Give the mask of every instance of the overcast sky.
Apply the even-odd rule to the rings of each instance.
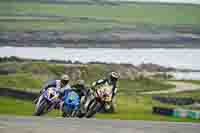
[[[151,1],[156,2],[163,2],[176,3],[187,3],[200,4],[200,0],[120,0],[123,1],[144,1],[153,2]]]

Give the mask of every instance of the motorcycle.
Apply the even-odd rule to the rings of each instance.
[[[110,87],[104,86],[98,89],[94,92],[94,97],[90,102],[87,109],[86,118],[90,118],[92,117],[104,107],[108,109],[108,107],[109,109],[112,102],[112,89]]]
[[[65,117],[76,117],[78,115],[80,106],[80,98],[78,94],[74,91],[68,90],[70,91],[66,93],[63,99],[63,101],[64,101],[62,110],[63,112],[62,116]]]
[[[81,97],[80,103],[80,107],[79,112],[77,116],[77,117],[81,118],[85,117],[89,106],[91,102],[95,97],[93,94],[94,93],[90,90],[87,95],[88,96],[85,96]]]
[[[40,116],[53,110],[59,102],[60,99],[59,98],[60,93],[59,92],[56,88],[52,87],[50,87],[41,94],[36,104],[34,115],[36,116]]]

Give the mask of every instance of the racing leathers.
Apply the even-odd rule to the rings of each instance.
[[[80,97],[84,96],[88,96],[87,95],[89,91],[85,86],[86,85],[84,85],[75,84],[71,86],[72,90],[74,90]]]
[[[112,89],[112,99],[113,99],[117,92],[117,82],[111,81],[108,79],[101,79],[97,81],[92,84],[92,88],[94,89],[97,87],[95,86],[105,85],[110,86]]]
[[[70,86],[69,85],[63,86],[61,80],[51,80],[46,83],[45,84],[42,88],[41,93],[48,89],[48,88],[53,87],[54,87],[61,92],[64,92],[64,90],[70,88]]]

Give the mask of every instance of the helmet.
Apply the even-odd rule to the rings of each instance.
[[[118,79],[119,78],[119,74],[116,72],[111,72],[110,74],[110,78]]]
[[[78,90],[82,90],[86,89],[85,86],[85,81],[83,80],[78,80],[75,86],[77,87],[74,87]]]
[[[69,81],[70,79],[68,75],[65,74],[61,76],[61,80],[65,81]]]
[[[119,76],[120,75],[116,72],[111,72],[109,75],[109,80],[112,82],[116,82],[118,80]]]

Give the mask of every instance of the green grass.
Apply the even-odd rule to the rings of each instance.
[[[0,78],[0,87],[2,88],[6,87],[10,88],[25,89],[41,89],[42,85],[44,82],[44,78],[41,76],[35,76],[29,73],[25,73],[27,74],[11,74],[4,76],[6,75],[1,75]]]
[[[183,24],[196,25],[200,25],[200,6],[195,5],[175,5],[153,4],[143,4],[139,3],[129,4],[122,4],[117,6],[107,5],[83,5],[53,4],[33,2],[5,1],[0,1],[0,16],[12,18],[18,20],[14,21],[5,20],[0,22],[0,28],[3,30],[40,30],[38,29],[45,30],[75,30],[83,31],[100,30],[108,28],[117,27],[120,25],[144,24],[167,25],[179,25]],[[56,21],[51,19],[43,20],[31,20],[29,14],[38,15],[56,16],[60,16],[70,18],[77,18],[82,17],[97,18],[112,21],[109,23],[94,21],[87,22],[89,21],[82,20],[75,22],[60,21]],[[25,22],[25,19],[20,16],[14,16],[17,14],[24,14],[25,16],[29,16],[29,20]]]
[[[134,97],[119,95],[117,99],[117,109],[116,113],[110,114],[103,114],[99,113],[97,114],[97,118],[105,119],[109,119],[136,120],[144,120],[163,121],[169,121],[188,122],[200,122],[200,120],[196,120],[184,118],[177,118],[166,116],[161,116],[156,114],[152,114],[152,106],[155,104],[152,102],[150,97],[145,97],[139,96],[137,99],[137,103],[135,98]],[[29,116],[33,114],[34,109],[34,105],[29,101],[20,100],[8,97],[0,97],[0,105],[4,108],[0,108],[0,114],[15,115],[20,115]],[[54,111],[50,113],[49,112],[48,116],[61,116],[61,115],[58,111]]]
[[[168,84],[163,81],[159,80],[154,80],[143,78],[142,79],[134,80],[120,80],[119,84],[121,89],[121,90],[118,91],[125,93],[126,94],[132,94],[141,92],[150,91],[155,90],[153,91],[166,90],[172,88],[176,87],[175,86],[175,85]]]
[[[0,104],[2,107],[0,109],[0,114],[6,114],[21,115],[32,115],[34,110],[34,107],[30,101],[28,101],[20,100],[8,97],[0,97]]]
[[[140,120],[144,120],[163,121],[173,121],[184,122],[182,121],[189,122],[200,122],[200,120],[195,120],[184,118],[178,118],[167,116],[163,116],[155,114],[152,113],[152,106],[157,105],[150,97],[144,96],[138,96],[137,99],[131,96],[125,96],[121,95],[123,96],[118,96],[117,104],[118,104],[116,113],[110,114],[98,114],[97,117],[100,118],[108,118],[117,119]],[[166,105],[165,106],[166,108]]]
[[[172,105],[167,105],[161,104],[155,101],[152,101],[151,96],[140,95],[139,93],[134,93],[137,92],[150,91],[155,90],[168,89],[175,86],[165,83],[161,80],[151,80],[142,78],[135,80],[126,80],[124,79],[119,81],[119,93],[117,97],[117,108],[116,113],[110,114],[98,114],[97,116],[98,118],[117,119],[126,119],[145,120],[168,121],[182,121],[195,122],[199,122],[199,120],[186,119],[182,119],[152,114],[152,106],[157,105],[168,107],[177,107]],[[65,68],[65,66],[61,64],[60,65],[43,63],[39,62],[30,62],[22,63],[11,62],[7,63],[1,63],[0,65],[1,71],[7,69],[11,70],[15,69],[15,73],[10,74],[6,75],[0,74],[0,87],[12,87],[20,89],[25,88],[39,89],[42,85],[43,82],[47,79],[49,75],[56,77],[66,71],[73,71],[78,69],[69,67]],[[0,97],[0,105],[4,108],[0,108],[0,114],[25,115],[32,115],[34,110],[34,106],[31,101],[27,101],[15,99],[10,97]],[[102,78],[106,73],[108,69],[106,65],[96,64],[91,65],[87,65],[77,68],[83,73],[82,78],[85,79],[88,84],[91,84],[92,81]],[[51,116],[60,116],[60,112],[55,111],[49,114]]]
[[[12,21],[9,20],[5,21],[0,21],[0,29],[4,31],[26,31],[30,30],[34,31],[41,30],[65,30],[69,32],[80,32],[78,31],[91,32],[107,30],[114,28],[126,27],[127,26],[122,26],[119,24],[111,23],[107,23],[101,22],[103,23],[95,22],[83,22],[83,24],[80,20],[80,22],[68,22],[60,20],[59,21],[45,20],[34,21],[28,20],[20,20]]]
[[[99,64],[91,64],[93,65],[88,65],[88,68],[87,66],[86,71],[82,70],[84,72],[83,77],[84,80],[90,84],[92,84],[94,81],[104,78],[106,74],[106,65],[102,64],[103,65]]]
[[[22,3],[18,2],[14,2],[12,3],[2,3],[1,6],[3,6],[3,11],[5,11],[5,7],[9,7],[6,9],[13,8],[8,12],[11,13],[28,13],[43,14],[54,15],[72,17],[79,17],[83,16],[92,17],[99,17],[108,18],[125,22],[139,22],[150,23],[163,24],[190,23],[194,23],[199,24],[200,18],[199,12],[200,10],[198,6],[185,6],[179,5],[181,6],[157,5],[144,5],[140,4],[126,5],[116,6],[104,5],[106,6],[98,5],[56,5],[48,4],[28,3],[24,2]],[[169,14],[173,14],[174,15],[169,15]]]
[[[200,120],[195,120],[184,118],[178,118],[167,116],[163,116],[155,114],[152,113],[152,106],[157,104],[153,102],[150,97],[142,96],[137,97],[137,99],[131,96],[125,96],[121,95],[123,96],[118,96],[117,104],[118,104],[116,113],[110,114],[98,114],[97,117],[100,118],[108,118],[117,119],[140,120],[145,120],[162,121],[177,121],[181,122],[185,121],[189,122],[200,122]]]
[[[7,63],[1,63],[0,65],[1,71],[5,71],[9,73],[7,74],[0,74],[0,87],[7,87],[19,89],[40,89],[45,81],[49,79],[53,79],[61,75],[65,72],[65,68],[64,65],[60,65],[37,62],[35,63],[30,62],[22,63],[13,62],[9,62]]]
[[[11,62],[1,63],[0,65],[1,71],[5,71],[12,74],[13,73],[18,73],[16,74],[23,73],[31,73],[35,75],[55,75],[59,76],[64,73],[66,68],[65,69],[65,65],[54,64],[50,64],[43,62],[32,62],[26,61],[28,62],[19,63],[21,62]]]
[[[21,100],[10,97],[0,97],[0,104],[2,107],[0,109],[0,114],[13,115],[18,115],[29,116],[33,115],[34,109],[34,104],[30,101]],[[60,114],[60,112],[58,111],[53,111],[47,115],[52,116],[59,116]]]

